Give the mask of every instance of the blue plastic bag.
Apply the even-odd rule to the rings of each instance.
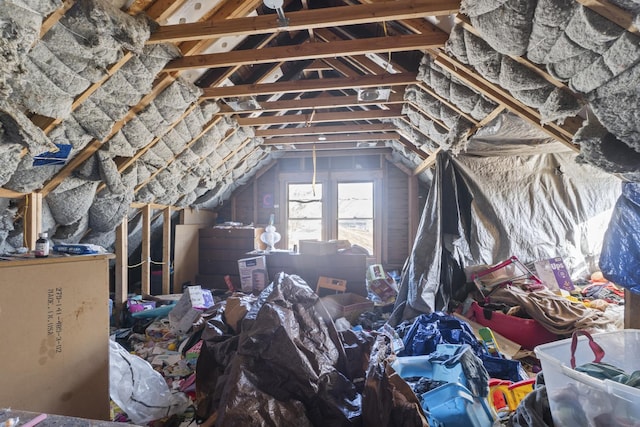
[[[640,294],[640,183],[635,182],[623,183],[622,193],[615,206],[612,217],[605,235],[599,263],[601,271],[606,279],[618,285]]]
[[[453,316],[440,312],[434,312],[428,315],[425,314],[418,316],[403,339],[405,349],[398,356],[427,355],[436,351],[437,344],[469,344],[477,356],[486,355],[486,351],[478,341],[469,325],[465,322]]]

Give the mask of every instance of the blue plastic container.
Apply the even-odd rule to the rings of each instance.
[[[493,413],[486,399],[472,396],[467,388],[457,383],[450,382],[426,393],[421,396],[422,407],[427,415],[430,425],[443,425],[447,427],[492,427],[494,420]]]

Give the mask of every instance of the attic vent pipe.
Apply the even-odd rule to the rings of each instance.
[[[281,27],[285,27],[289,25],[289,20],[285,17],[284,12],[282,7],[283,5],[283,0],[263,0],[264,5],[272,9],[276,10],[279,19],[278,20]]]

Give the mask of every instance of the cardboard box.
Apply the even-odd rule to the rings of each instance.
[[[347,281],[343,279],[332,278],[323,276],[319,276],[316,288],[316,292],[319,296],[322,288],[333,292],[331,293],[340,292],[346,292]]]
[[[373,309],[374,303],[366,298],[353,293],[340,293],[342,294],[329,295],[321,298],[321,299],[332,319],[335,320],[341,317],[345,317],[349,322],[354,323],[356,322],[360,314]]]
[[[0,382],[0,406],[4,408],[101,420],[109,420],[109,326],[108,321],[109,255],[87,255],[61,258],[51,255],[47,258],[18,261],[3,261],[0,267],[1,306],[0,311],[0,357],[4,366]]]
[[[266,264],[266,257],[263,255],[255,257],[240,259],[238,261],[238,266],[242,291],[246,293],[261,292],[268,284],[268,274]]]
[[[314,255],[320,255],[318,256],[336,254],[337,252],[338,245],[336,241],[328,241],[306,240],[299,240],[299,253],[303,254]]]
[[[202,289],[200,285],[188,286],[180,299],[173,309],[170,311],[168,316],[171,326],[177,333],[182,334],[186,333],[200,316],[202,311],[213,305],[213,297],[209,289]]]
[[[538,277],[550,290],[560,290],[571,291],[575,289],[569,273],[561,257],[553,258],[534,262],[535,269]]]

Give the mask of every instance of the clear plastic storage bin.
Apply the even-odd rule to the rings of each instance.
[[[635,426],[640,425],[640,389],[632,387],[610,380],[600,380],[571,368],[571,338],[560,341],[541,345],[535,348],[535,352],[541,363],[548,394],[551,411],[555,427]],[[623,370],[628,374],[640,369],[640,330],[627,330],[603,333],[593,335],[593,340],[601,346],[605,354],[601,362],[613,365]],[[575,354],[575,365],[579,366],[594,361],[594,355],[585,336],[580,336]]]

